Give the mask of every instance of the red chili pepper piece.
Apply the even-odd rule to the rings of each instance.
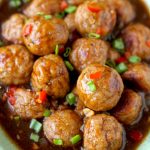
[[[23,36],[28,36],[32,31],[33,26],[30,24],[28,25],[26,25],[23,32]]]
[[[131,130],[133,131],[130,131],[129,135],[131,139],[135,141],[136,142],[140,142],[142,140],[143,136],[143,135],[140,131],[136,130]]]
[[[64,46],[63,45],[59,45],[59,53],[62,54],[65,50]]]
[[[97,79],[101,78],[102,75],[101,72],[97,72],[93,74],[90,74],[90,79]]]
[[[8,102],[9,101],[11,105],[14,105],[16,101],[15,96],[14,98],[14,93],[16,89],[16,87],[14,86],[10,86],[12,87],[9,87],[7,94],[8,98]]]
[[[127,60],[126,57],[122,56],[124,57],[119,57],[116,61],[117,64],[124,62],[128,61]]]
[[[60,6],[61,10],[62,10],[66,9],[68,6],[67,2],[64,0],[60,3],[62,4]]]
[[[150,40],[148,40],[147,42],[146,40],[146,44],[149,48],[150,46]]]
[[[103,28],[99,27],[98,29],[97,27],[96,33],[100,35],[105,35],[105,30]]]
[[[37,102],[42,103],[44,103],[46,101],[47,97],[47,94],[44,90],[39,93],[39,97]]]
[[[92,12],[96,13],[100,12],[101,8],[99,4],[95,2],[93,2],[88,5],[88,9]]]

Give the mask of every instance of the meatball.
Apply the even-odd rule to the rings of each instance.
[[[35,16],[37,13],[41,12],[47,14],[52,14],[56,13],[60,11],[61,0],[31,0],[33,1],[28,4],[30,5],[28,5],[24,8],[23,12],[26,16],[31,17]]]
[[[83,70],[79,77],[77,82],[77,86],[78,94],[80,99],[84,104],[87,107],[93,110],[98,111],[104,111],[112,109],[118,102],[123,91],[124,86],[121,78],[119,74],[113,69],[109,67],[98,64],[89,65],[89,66]]]
[[[69,58],[71,62],[75,67],[75,69],[79,71],[80,72],[86,67],[90,64],[96,63],[103,64],[101,65],[105,64],[107,58],[107,54],[109,47],[109,45],[104,41],[98,39],[82,38],[77,40],[73,43],[73,45],[72,50],[70,54]]]
[[[67,0],[68,4],[73,5],[78,5],[84,2],[86,0]]]
[[[42,90],[45,90],[49,96],[52,96],[53,98],[64,97],[68,91],[69,89],[69,75],[66,67],[61,57],[51,54],[43,57],[40,57],[35,63],[33,67],[33,71],[31,77],[31,82],[34,90],[38,91]]]
[[[114,117],[104,114],[98,114],[94,116],[93,116],[86,120],[84,128],[84,148],[87,150],[118,150],[121,148],[123,139],[123,129],[121,125]]]
[[[65,147],[72,146],[70,139],[76,135],[80,134],[81,135],[80,127],[82,126],[82,122],[79,116],[73,111],[68,109],[68,110],[57,111],[49,117],[44,119],[43,126],[44,133],[48,140],[49,140],[52,144],[54,139],[61,139],[63,142],[63,146]]]
[[[124,41],[127,53],[128,51],[130,55],[136,55],[142,58],[142,59],[149,60],[150,58],[150,45],[148,44],[147,44],[150,40],[150,29],[147,27],[141,24],[132,24],[128,26],[122,31],[122,37]]]
[[[72,32],[76,30],[75,19],[75,15],[73,12],[72,14],[68,14],[65,18],[64,20],[66,23],[70,32]]]
[[[1,47],[0,50],[0,84],[5,85],[9,85],[13,84],[14,85],[18,85],[28,83],[30,79],[30,75],[32,70],[33,64],[33,56],[24,46],[18,45],[8,45],[10,46]]]
[[[45,16],[35,16],[29,20],[26,24],[23,29],[23,36],[24,42],[25,44],[32,53],[40,56],[49,54],[54,52],[56,45],[63,45],[67,42],[69,34],[69,32],[66,24],[63,20],[55,18],[50,19],[48,20],[43,17]]]
[[[125,72],[122,76],[122,78],[130,83],[132,83],[132,85],[133,85],[137,88],[141,90],[146,92],[150,92],[150,75],[149,77],[150,71],[150,67],[146,64],[142,63],[138,63],[136,64],[129,64],[128,67],[128,71]]]
[[[44,116],[43,115],[45,108],[43,104],[39,103],[36,102],[36,99],[38,99],[38,94],[30,90],[25,89],[21,88],[10,88],[7,95],[8,95],[8,101],[13,112],[13,115],[15,115],[19,116],[24,119],[40,118]]]
[[[79,6],[75,14],[75,21],[77,30],[83,35],[86,36],[90,33],[98,33],[102,35],[103,36],[107,35],[109,33],[113,30],[116,23],[116,12],[111,8],[104,2],[98,2],[98,0],[93,1],[93,0],[91,1],[87,1],[80,5]],[[99,8],[97,12],[95,12],[93,11],[93,7],[95,7],[95,6]]]
[[[25,23],[26,18],[27,19],[24,15],[20,14],[13,14],[12,17],[11,15],[9,19],[2,23],[1,28],[2,36],[4,39],[5,40],[12,43],[17,44],[23,44],[22,30]]]
[[[124,91],[120,100],[118,104],[113,110],[113,115],[121,122],[125,124],[130,125],[134,123],[136,121],[140,114],[142,107],[142,99],[140,95],[132,90],[131,90],[128,89]]]

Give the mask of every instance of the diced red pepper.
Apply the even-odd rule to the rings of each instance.
[[[14,95],[14,91],[15,93],[16,87],[14,86],[10,86],[7,93],[8,100],[12,106],[13,105],[14,105],[16,101]]]
[[[130,131],[129,135],[131,139],[135,141],[135,142],[139,142],[143,139],[143,135],[140,131],[136,130],[131,130],[133,131]]]
[[[100,3],[92,2],[88,5],[88,9],[92,12],[97,13],[101,11],[101,8],[99,4]]]
[[[47,94],[43,89],[39,94],[39,98],[37,100],[38,103],[45,103],[45,102],[47,98]]]
[[[28,36],[32,31],[33,26],[30,24],[28,25],[26,25],[23,31],[23,36]]]
[[[115,60],[117,64],[124,62],[128,61],[127,60],[126,57],[122,56],[124,57],[120,57],[116,60]]]
[[[64,0],[62,1],[60,6],[61,10],[65,10],[68,6],[68,3]]]
[[[65,49],[63,45],[59,45],[59,52],[60,54],[64,53]]]
[[[96,33],[100,35],[105,35],[105,30],[103,28],[99,27],[98,29],[97,27]]]
[[[150,46],[150,40],[148,40],[147,42],[146,40],[146,44],[149,48]]]
[[[97,72],[93,74],[90,74],[90,79],[97,79],[101,78],[102,75],[101,72]]]

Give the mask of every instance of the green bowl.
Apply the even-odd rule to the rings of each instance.
[[[0,150],[21,150],[21,147],[20,149],[18,145],[17,147],[17,144],[12,140],[14,139],[10,138],[6,131],[5,131],[1,125],[0,126]],[[145,139],[139,146],[137,149],[138,150],[150,150],[150,131],[149,133]],[[147,7],[148,7],[150,13],[150,0],[140,0],[144,2]]]

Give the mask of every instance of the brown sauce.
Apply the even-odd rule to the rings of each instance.
[[[18,122],[6,116],[8,113],[7,111],[6,113],[7,107],[6,105],[2,105],[1,101],[0,103],[0,122],[6,130],[13,140],[15,140],[22,149],[26,150],[28,149],[29,150],[34,149],[33,147],[33,142],[29,139],[30,135],[32,132],[33,131],[29,129],[29,126],[30,122],[21,120]],[[141,120],[136,124],[132,126],[127,126],[125,127],[126,131],[127,139],[124,139],[125,146],[126,147],[121,149],[125,150],[133,150],[141,143],[135,143],[129,138],[128,137],[128,132],[133,129],[135,129],[140,130],[143,134],[145,138],[150,128],[150,95],[149,98],[146,98],[146,101],[144,97],[143,98],[143,104],[144,102],[143,110],[143,114],[141,114]],[[142,3],[137,0],[131,0],[131,1],[134,5],[137,13],[137,17],[135,20],[135,22],[141,22],[146,25],[150,27],[150,21],[148,13],[145,6]],[[40,141],[38,144],[38,145],[40,148],[40,150],[54,150],[64,149],[62,148],[57,148],[49,144],[49,143],[44,137],[43,133],[41,131],[40,137]],[[2,8],[1,12],[0,10],[0,21],[1,21],[7,18],[10,14],[14,12],[14,10],[10,10],[7,5],[5,5]],[[80,144],[79,146],[70,148],[67,149],[69,150],[74,149],[80,149]],[[36,145],[34,145],[35,149],[36,147]]]

